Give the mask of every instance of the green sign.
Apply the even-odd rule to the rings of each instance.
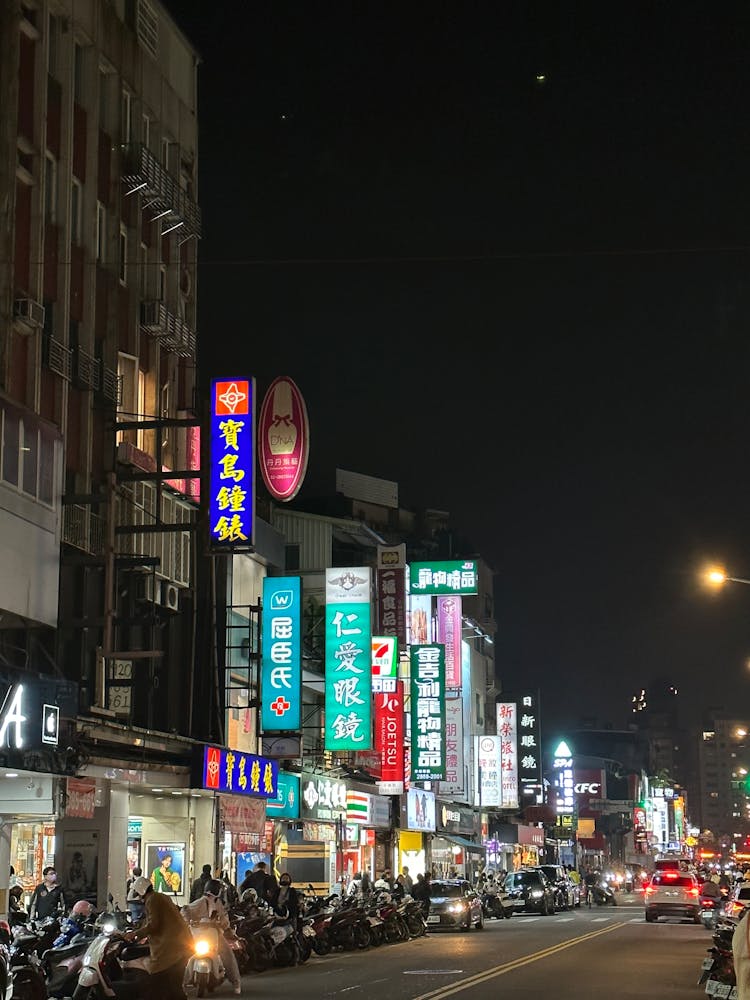
[[[416,781],[445,780],[446,748],[445,687],[445,644],[435,643],[424,645],[414,645],[410,647],[411,680],[411,780]]]
[[[326,572],[325,642],[325,750],[369,750],[372,746],[371,707],[372,703],[371,622],[371,569],[366,567],[350,569],[331,569]]]
[[[422,595],[475,595],[478,591],[478,573],[476,560],[456,560],[454,561],[417,562],[410,564],[410,593]]]

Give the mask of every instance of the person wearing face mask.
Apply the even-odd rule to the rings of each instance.
[[[291,876],[286,871],[280,875],[278,888],[271,894],[270,903],[275,912],[281,915],[285,909],[288,913],[290,922],[297,928],[300,908],[299,899],[299,894],[295,888],[291,886]]]
[[[57,883],[57,875],[54,866],[48,866],[43,869],[43,881],[37,885],[33,891],[29,907],[29,915],[31,920],[41,920],[49,916],[53,916],[65,909],[65,897],[62,889]]]

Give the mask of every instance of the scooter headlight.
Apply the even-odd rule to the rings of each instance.
[[[101,924],[101,929],[103,933],[110,934],[114,933],[116,929],[116,922],[107,920]]]
[[[204,957],[210,952],[211,948],[210,942],[204,938],[199,938],[194,941],[194,950],[196,955],[200,957]]]

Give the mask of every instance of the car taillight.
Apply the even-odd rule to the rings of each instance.
[[[689,894],[692,896],[699,896],[699,889],[696,887],[689,889]]]
[[[653,886],[649,885],[648,884],[645,888],[646,895],[651,894],[655,891],[655,890]]]

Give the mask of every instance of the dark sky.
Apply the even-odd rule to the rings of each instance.
[[[498,573],[498,663],[504,685],[539,684],[548,728],[571,725],[583,714],[624,725],[632,692],[662,674],[678,685],[691,723],[702,706],[725,704],[750,714],[750,586],[709,597],[695,587],[696,571],[707,558],[724,560],[736,576],[750,576],[748,441],[750,294],[750,79],[750,8],[745,4],[332,3],[195,4],[173,1],[177,21],[202,54],[200,200],[204,215],[199,300],[201,377],[250,372],[261,393],[276,374],[292,375],[306,399],[313,432],[306,495],[333,491],[335,466],[398,481],[402,504],[447,509]]]

